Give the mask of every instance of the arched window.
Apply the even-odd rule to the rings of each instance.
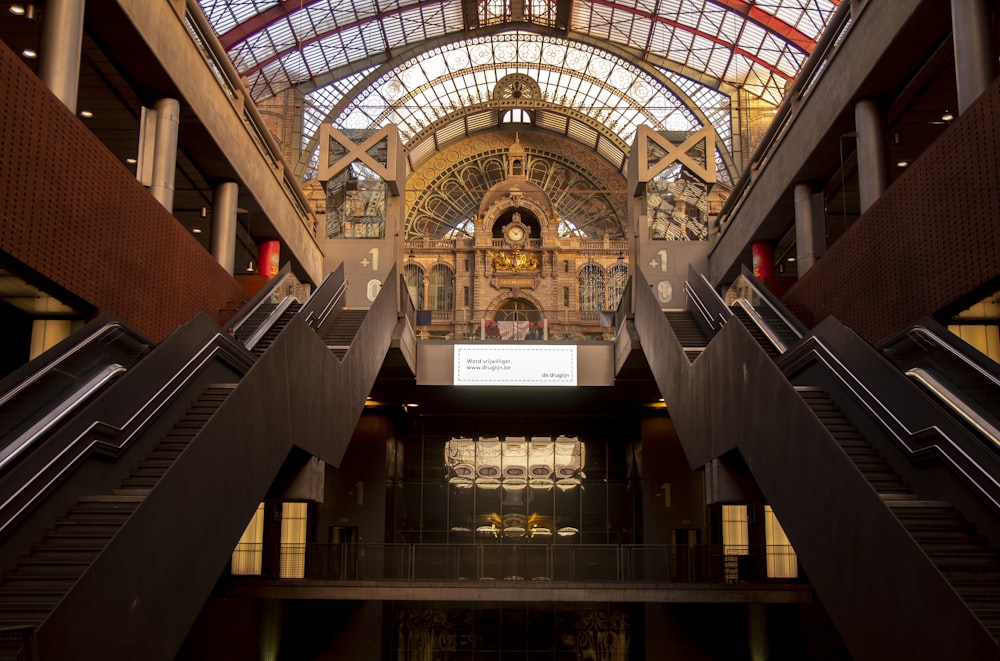
[[[606,309],[605,274],[601,266],[593,263],[588,263],[580,270],[580,309],[584,311],[591,310],[596,311]]]
[[[454,279],[451,269],[441,263],[432,267],[430,272],[428,292],[429,304],[429,309],[436,310],[450,310],[454,307],[453,284]]]
[[[619,304],[627,283],[628,277],[628,270],[623,258],[620,258],[621,261],[608,269],[608,296],[611,304],[609,309],[616,310]]]
[[[416,309],[424,309],[424,271],[419,265],[411,262],[404,265],[404,277],[409,294],[414,304]]]

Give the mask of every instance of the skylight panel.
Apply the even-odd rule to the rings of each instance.
[[[276,52],[280,52],[289,48],[295,45],[298,42],[292,32],[291,26],[285,18],[272,24],[265,33],[273,44]]]
[[[751,54],[755,54],[759,51],[767,36],[764,30],[752,22],[748,22],[744,26],[739,41],[738,46]]]
[[[732,44],[738,44],[743,27],[746,22],[743,18],[736,15],[730,12],[725,12],[720,24],[717,34],[722,40]]]
[[[298,12],[292,16],[294,19],[301,15],[307,16],[311,27],[311,35],[320,34],[330,30],[337,26],[338,24],[334,11],[330,4],[317,4],[307,7],[304,12]]]

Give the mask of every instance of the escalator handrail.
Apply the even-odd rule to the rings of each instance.
[[[82,339],[69,348],[55,355],[53,359],[39,366],[27,376],[19,379],[17,383],[6,392],[0,394],[0,406],[4,406],[15,397],[49,373],[67,360],[103,337],[112,330],[120,330],[129,333],[134,332],[119,321],[109,321],[109,322],[94,328]],[[33,364],[28,363],[27,367]]]
[[[32,425],[31,427],[0,449],[0,472],[25,451],[31,447],[35,441],[67,417],[94,394],[127,369],[120,364],[114,363],[103,367]]]
[[[1000,391],[1000,377],[969,356],[967,352],[960,350],[954,343],[944,336],[923,324],[918,324],[908,329],[904,335],[917,335],[931,342],[940,349],[945,351],[992,384],[996,388]]]
[[[293,304],[299,301],[293,296],[287,296],[272,310],[268,316],[258,327],[244,343],[244,346],[251,351],[256,345],[287,310]]]
[[[222,360],[239,374],[246,374],[254,363],[254,357],[239,344],[219,331],[217,325],[201,316],[187,326],[197,323],[209,330],[185,352],[188,357],[151,396],[142,395],[142,401],[135,401],[136,396],[129,387],[131,381],[119,380],[99,396],[122,401],[119,407],[133,412],[117,425],[96,419],[83,427],[67,433],[73,434],[53,444],[53,456],[44,460],[44,467],[9,485],[0,483],[0,538],[20,521],[21,517],[54,488],[93,450],[111,456],[117,456],[125,452],[134,440],[144,431],[184,388],[193,382],[203,368],[214,360]],[[139,380],[157,379],[157,374],[146,374],[154,356],[150,354],[146,359],[128,371],[127,378]],[[154,351],[164,348],[173,338],[166,338]],[[166,347],[176,352],[177,347]]]
[[[271,295],[284,281],[291,274],[291,263],[287,262],[279,271],[275,276],[250,299],[230,321],[229,326],[236,333],[246,321],[251,318],[258,309],[267,302]]]
[[[956,394],[947,384],[936,378],[934,374],[922,368],[912,368],[904,373],[909,377],[918,382],[942,402],[959,417],[967,422],[993,444],[996,449],[1000,450],[1000,430],[977,411],[976,407],[970,406],[964,398]]]
[[[794,316],[774,294],[759,282],[750,269],[744,263],[741,267],[741,275],[746,282],[776,316],[781,319],[789,330],[798,338],[803,337],[808,331],[805,325]]]
[[[745,311],[752,322],[765,336],[778,351],[783,354],[788,350],[787,346],[760,315],[750,301],[744,298],[740,298],[736,300],[735,304]]]
[[[974,458],[975,448],[966,448],[954,438],[936,425],[921,429],[912,429],[877,396],[848,366],[822,337],[814,334],[807,337],[784,355],[780,365],[784,373],[789,377],[810,362],[819,362],[851,395],[858,404],[865,408],[891,438],[911,456],[916,456],[930,448],[924,440],[934,434],[941,440],[930,445],[938,448],[941,457],[967,479],[968,483],[986,499],[996,510],[1000,512],[1000,481],[996,478],[1000,471],[992,471]],[[885,360],[872,348],[873,360]],[[897,372],[904,383],[909,383],[901,373]],[[822,326],[816,330],[822,334]]]

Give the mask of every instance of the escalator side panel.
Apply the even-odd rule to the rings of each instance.
[[[691,466],[702,466],[733,448],[740,452],[769,503],[773,506],[821,600],[853,654],[859,659],[916,658],[994,659],[998,649],[996,644],[875,492],[859,470],[743,326],[730,320],[697,361],[688,365],[670,332],[653,296],[637,296],[635,323],[655,377],[666,402]],[[649,286],[640,281],[637,291],[647,291]]]

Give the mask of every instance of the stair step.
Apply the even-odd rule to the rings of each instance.
[[[101,536],[109,538],[115,534],[120,528],[120,523],[105,523],[83,522],[71,520],[60,520],[55,523],[54,527],[50,529],[51,533],[64,536],[81,536],[88,537]]]
[[[101,548],[64,548],[40,546],[36,546],[27,557],[20,559],[19,563],[29,563],[33,562],[39,565],[45,564],[60,565],[88,565],[96,558]]]
[[[14,574],[5,578],[2,585],[0,585],[0,590],[17,590],[56,593],[65,594],[74,583],[76,579],[68,577],[27,577]]]
[[[55,551],[59,552],[70,551],[90,551],[103,549],[110,540],[110,536],[60,535],[56,534],[43,537],[41,541],[32,546],[37,551]]]
[[[134,495],[99,494],[99,495],[79,496],[79,503],[96,503],[109,504],[132,503],[141,503],[144,498]]]

